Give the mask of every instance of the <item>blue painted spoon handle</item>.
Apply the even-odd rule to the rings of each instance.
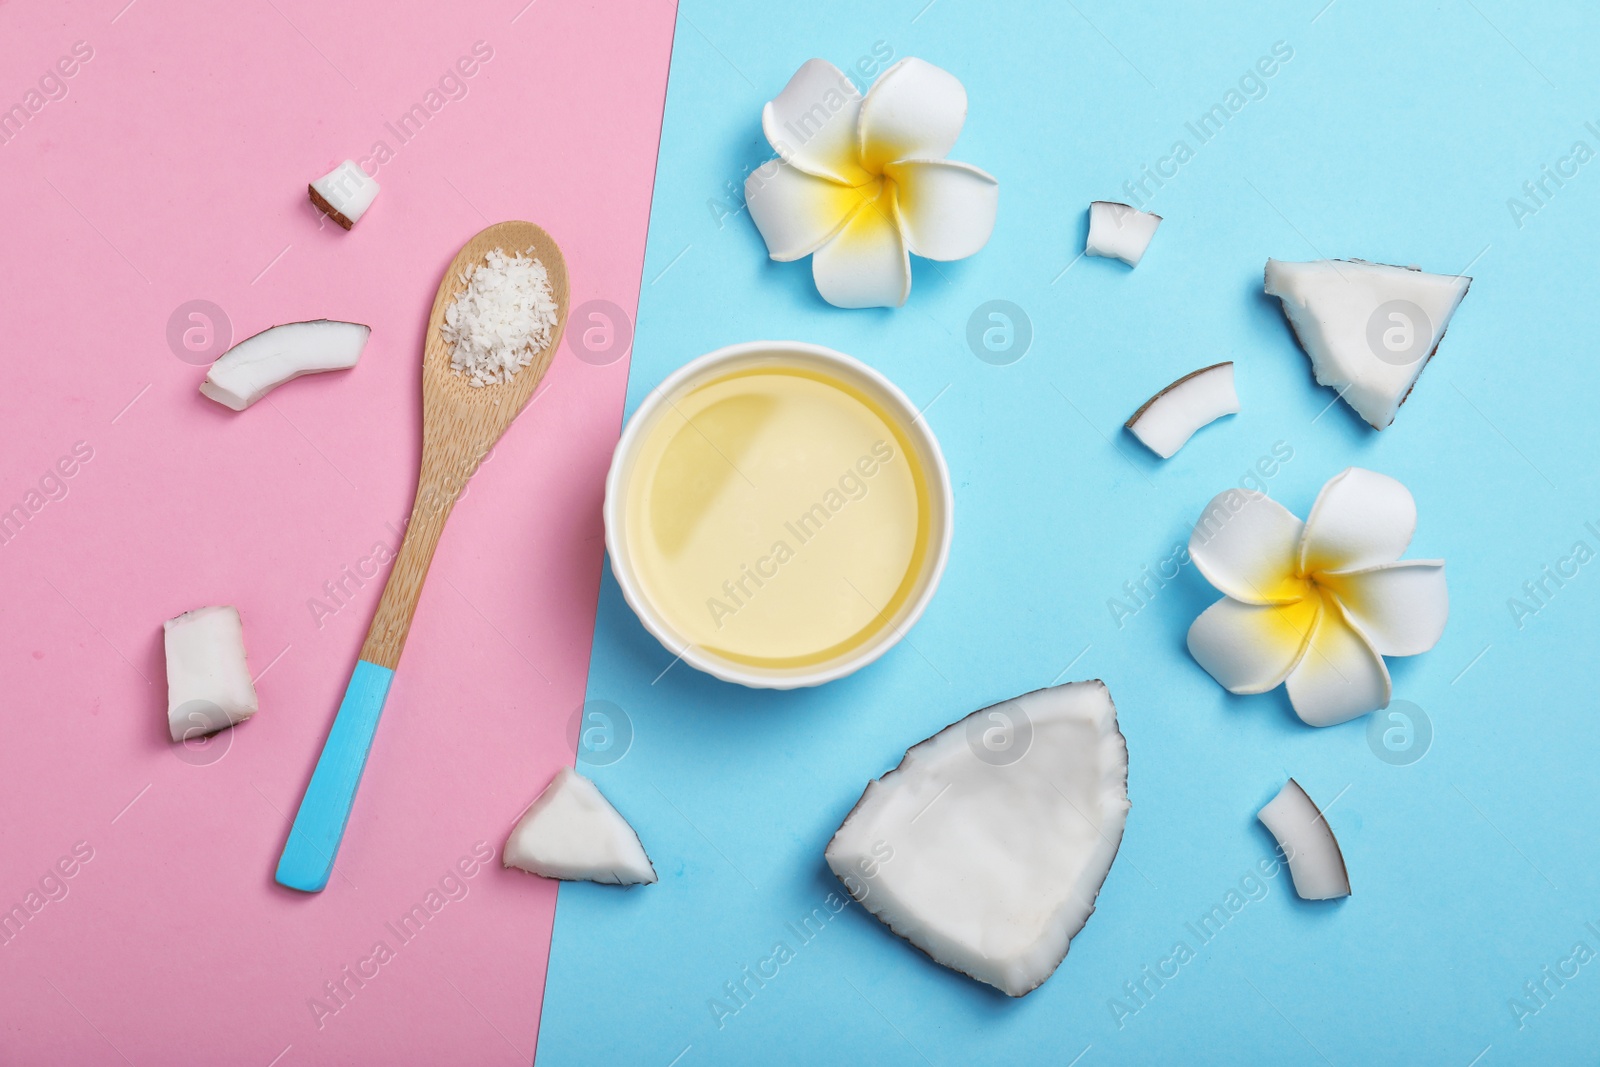
[[[322,891],[329,879],[382,710],[395,671],[360,658],[356,664],[334,722],[300,806],[276,872],[276,880],[284,886],[307,892]]]
[[[276,872],[277,883],[306,892],[319,892],[326,886],[345,831],[373,739],[439,537],[464,477],[450,494],[440,492],[432,456],[425,456],[417,496],[403,539],[345,693],[297,813]]]
[[[276,873],[278,883],[305,892],[319,892],[327,885],[349,817],[379,720],[443,526],[465,479],[458,479],[453,493],[440,491],[433,455],[425,455],[418,491],[403,539],[342,701],[294,821]],[[454,449],[445,451],[459,466],[464,458]],[[471,474],[470,465],[460,467]]]
[[[378,724],[443,527],[464,482],[475,466],[472,454],[448,443],[432,451],[425,451],[416,499],[400,546],[346,690],[297,813],[276,872],[277,883],[304,892],[320,892],[328,882],[343,837]],[[441,481],[440,470],[456,470],[464,474],[450,483]]]

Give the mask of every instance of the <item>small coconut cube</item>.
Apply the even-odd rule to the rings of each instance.
[[[181,741],[209,734],[248,719],[258,711],[257,695],[247,665],[240,613],[234,606],[212,606],[192,610],[164,622],[164,636],[168,689],[168,716],[172,741]]]
[[[1160,216],[1138,210],[1127,204],[1097,201],[1091,203],[1089,217],[1090,225],[1085,251],[1088,255],[1120,259],[1131,267],[1138,265],[1162,220]]]
[[[311,202],[344,229],[349,230],[371,205],[379,191],[379,184],[352,160],[346,160],[331,172],[311,183],[308,188]]]

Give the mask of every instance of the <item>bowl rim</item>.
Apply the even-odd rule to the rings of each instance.
[[[919,409],[888,377],[856,357],[813,343],[788,340],[754,340],[724,346],[685,363],[652,388],[628,418],[614,450],[606,478],[603,511],[605,542],[610,568],[627,604],[644,626],[668,651],[702,672],[728,682],[761,689],[790,689],[816,686],[852,674],[880,658],[899,643],[920,618],[939,586],[947,564],[953,534],[954,504],[950,477],[941,447]],[[793,355],[836,366],[871,383],[903,432],[920,448],[930,475],[930,502],[943,521],[924,580],[899,621],[891,621],[879,637],[846,655],[804,671],[777,672],[745,665],[711,654],[679,635],[655,610],[642,591],[622,537],[624,521],[624,472],[637,450],[643,430],[663,403],[685,383],[721,365],[770,355]]]

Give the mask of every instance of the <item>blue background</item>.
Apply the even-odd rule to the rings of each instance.
[[[631,720],[631,749],[608,766],[581,765],[636,825],[662,882],[631,892],[580,884],[561,888],[539,1048],[541,1064],[878,1063],[1558,1063],[1596,1055],[1600,958],[1565,984],[1520,1028],[1507,1002],[1581,941],[1600,952],[1600,882],[1594,651],[1600,562],[1590,563],[1519,629],[1506,602],[1581,539],[1600,549],[1595,450],[1596,221],[1600,221],[1600,161],[1590,162],[1518,227],[1506,202],[1581,139],[1599,150],[1595,14],[1580,4],[1312,2],[991,4],[960,0],[882,4],[681,2],[629,389],[629,410],[674,367],[721,345],[764,337],[805,339],[853,353],[883,370],[929,413],[956,487],[956,534],[943,586],[909,639],[863,673],[814,691],[772,694],[725,685],[678,664],[640,627],[605,574],[588,692]],[[1018,1002],[933,965],[852,904],[804,946],[787,928],[840,889],[821,859],[827,839],[863,789],[914,743],[975,708],[1068,677],[1108,682],[1130,747],[1132,813],[1097,910],[1054,978]],[[1282,694],[1232,698],[1188,658],[1183,635],[1215,594],[1191,566],[1119,628],[1106,601],[1169,555],[1212,495],[1238,482],[1279,441],[1293,449],[1268,491],[1302,516],[1325,480],[1350,464],[1394,474],[1415,492],[1421,521],[1410,555],[1447,559],[1453,616],[1435,651],[1391,664],[1397,697],[1421,707],[1435,734],[1420,762],[1391,766],[1369,747],[1366,720],[1318,731],[1298,723]],[[772,264],[737,197],[746,172],[772,155],[759,130],[759,110],[807,57],[823,56],[848,69],[879,42],[952,70],[968,87],[971,114],[953,154],[1001,180],[1000,222],[982,253],[953,265],[917,261],[910,304],[895,311],[839,311],[816,296],[808,262]],[[1477,279],[1393,428],[1376,434],[1313,380],[1260,276],[1267,258],[1364,257]],[[1355,895],[1337,905],[1301,903],[1280,875],[1203,947],[1185,925],[1216,906],[1272,847],[1253,815],[1291,773],[1325,806],[1349,864]],[[1234,359],[1244,413],[1204,430],[1170,462],[1157,461],[1119,427],[1151,392],[1189,370]],[[1088,200],[1111,199],[1181,138],[1196,152],[1148,205],[1166,219],[1140,268],[1082,258]],[[1008,367],[980,362],[965,342],[968,316],[989,299],[1013,300],[1032,321],[1031,349]],[[1294,54],[1209,144],[1185,130],[1281,40]],[[781,939],[796,957],[719,1028],[707,1003]],[[1120,1026],[1108,1003],[1182,939],[1198,954]]]

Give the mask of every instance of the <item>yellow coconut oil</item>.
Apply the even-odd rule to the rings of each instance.
[[[808,365],[765,362],[690,385],[661,405],[658,419],[645,430],[626,482],[626,541],[640,589],[666,623],[686,641],[732,661],[764,668],[801,668],[823,663],[858,649],[891,625],[914,591],[930,547],[930,489],[923,462],[892,415],[860,388]]]

